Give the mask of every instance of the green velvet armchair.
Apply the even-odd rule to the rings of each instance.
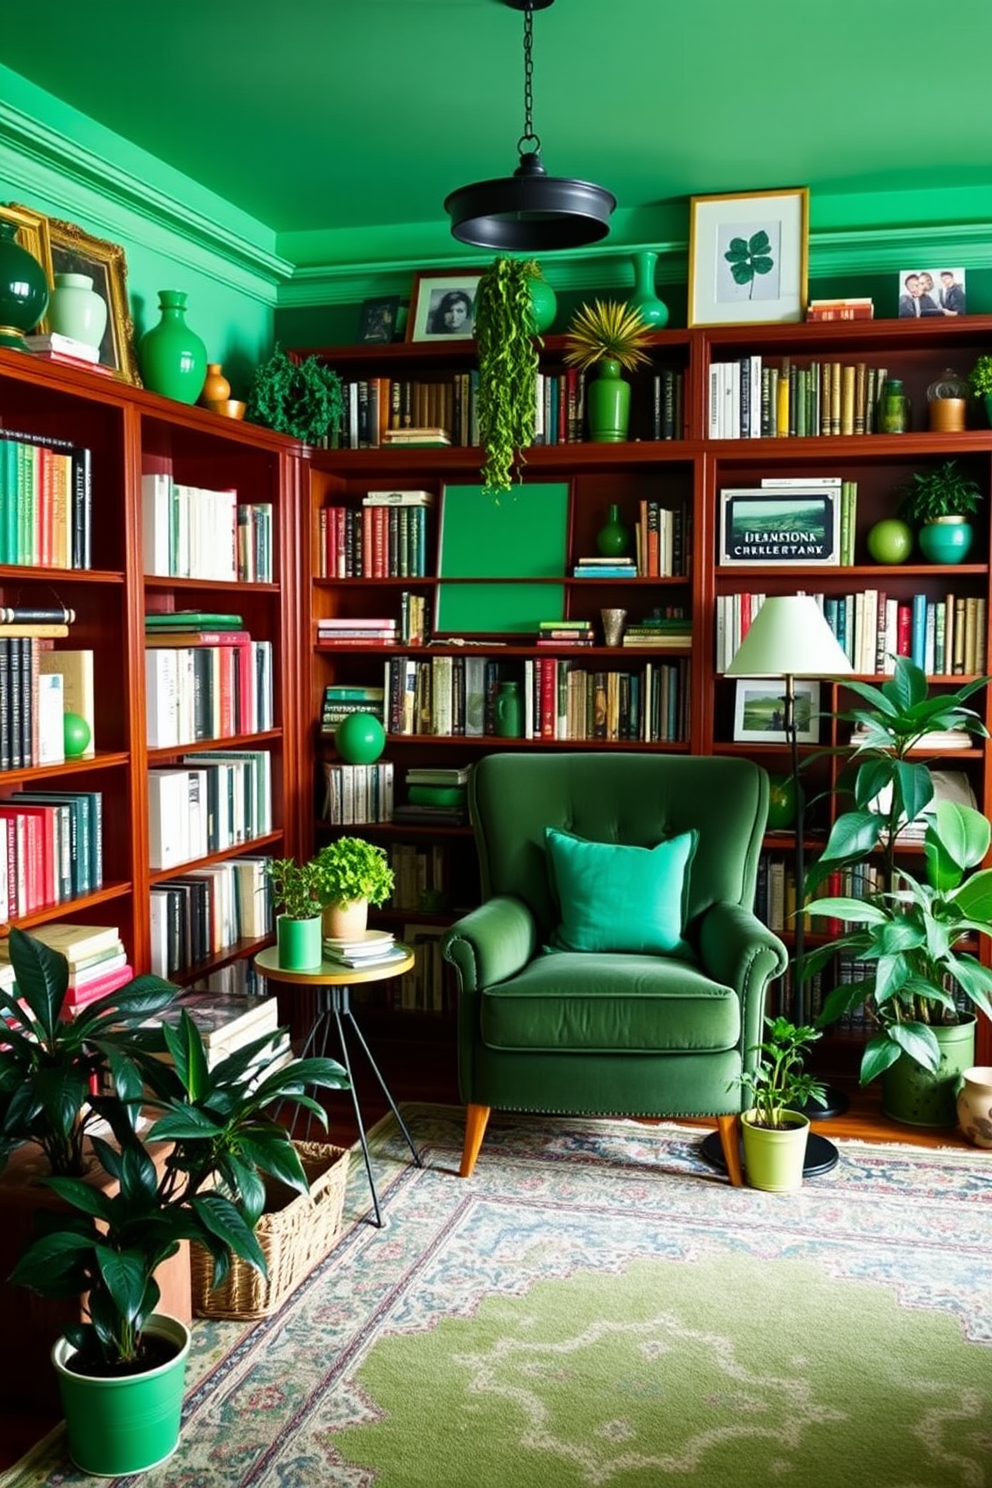
[[[767,772],[744,759],[621,752],[499,753],[484,757],[471,772],[469,800],[481,871],[483,903],[450,927],[442,951],[457,972],[460,1093],[467,1106],[461,1177],[472,1174],[491,1109],[637,1117],[716,1117],[729,1181],[742,1182],[738,1138],[742,1095],[738,1080],[761,1036],[767,985],[787,967],[786,947],[752,914],[757,871],[768,807]]]

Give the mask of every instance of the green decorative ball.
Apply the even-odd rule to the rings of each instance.
[[[783,830],[793,825],[796,817],[796,793],[794,780],[791,775],[787,776],[771,775],[770,780],[768,820],[767,824],[770,830]]]
[[[67,711],[64,715],[63,723],[64,737],[64,751],[67,758],[74,758],[81,756],[89,746],[91,739],[91,729],[86,719],[76,713]]]
[[[335,731],[334,738],[336,748],[342,759],[351,764],[368,764],[378,759],[385,746],[386,736],[381,722],[370,713],[354,713],[345,718]]]
[[[876,523],[870,530],[867,537],[867,546],[870,556],[877,562],[883,564],[901,564],[908,561],[913,551],[914,537],[912,528],[905,522],[896,518],[887,518]]]

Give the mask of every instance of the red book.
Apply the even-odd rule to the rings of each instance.
[[[37,813],[53,810],[42,807],[15,807],[8,802],[0,803],[0,817],[13,821],[16,846],[15,881],[17,885],[17,915],[25,914],[57,901],[57,895],[52,889],[55,856],[54,833],[54,817],[49,818],[47,825]]]
[[[234,648],[237,654],[238,681],[237,686],[237,708],[229,735],[225,734],[222,727],[221,737],[228,737],[236,733],[249,733],[255,731],[255,672],[250,632],[243,630],[215,631],[193,630],[181,631],[145,633],[146,647],[165,647],[174,649],[192,647]],[[221,669],[222,678],[227,674],[222,652]],[[223,714],[224,701],[222,692],[221,702]]]
[[[540,675],[540,737],[554,739],[556,728],[557,704],[557,664],[554,658],[549,657],[536,659],[535,665]]]
[[[236,647],[217,647],[218,667],[219,714],[219,738],[230,738],[238,733],[249,731],[239,729],[236,706],[238,685],[237,681],[240,656]]]
[[[909,603],[900,602],[898,608],[896,655],[911,656],[912,609]]]
[[[132,981],[135,975],[132,965],[126,964],[76,987],[70,987],[67,992],[61,1015],[64,1019],[68,1019],[83,1007]]]

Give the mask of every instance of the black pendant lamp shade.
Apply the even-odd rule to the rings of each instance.
[[[524,11],[525,109],[524,133],[518,144],[519,164],[512,176],[477,182],[457,189],[448,195],[443,206],[450,216],[453,236],[465,243],[498,250],[532,253],[577,247],[600,241],[609,233],[609,218],[616,205],[616,198],[604,188],[585,181],[549,176],[541,160],[539,138],[532,131],[532,11],[545,8],[554,0],[504,0],[512,8]]]

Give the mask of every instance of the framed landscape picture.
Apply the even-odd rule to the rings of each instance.
[[[835,488],[800,487],[781,491],[758,488],[726,489],[720,492],[720,531],[718,565],[738,567],[779,565],[820,567],[840,566],[841,491]]]
[[[736,683],[733,739],[737,742],[786,743],[784,679],[766,678],[739,678]],[[798,679],[794,681],[797,740],[801,743],[818,743],[820,692],[820,682]]]
[[[806,310],[808,266],[808,188],[692,197],[690,213],[689,287],[688,326],[800,321]]]

